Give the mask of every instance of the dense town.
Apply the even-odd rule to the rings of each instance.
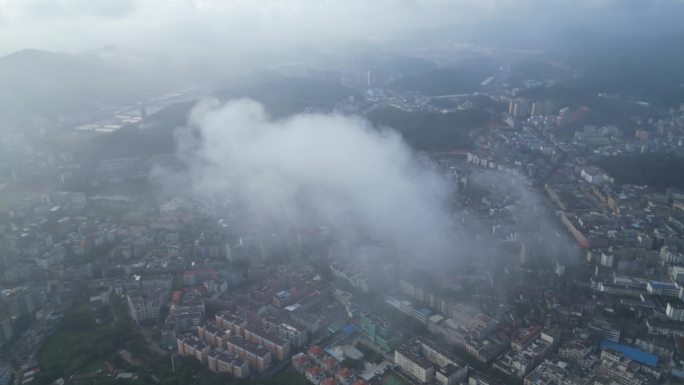
[[[308,76],[318,81],[344,82],[360,90],[364,98],[350,97],[324,112],[361,114],[389,106],[403,111],[440,113],[473,108],[473,99],[485,96],[504,106],[503,111],[487,111],[496,125],[473,133],[474,149],[425,153],[455,189],[452,201],[456,219],[473,232],[454,236],[475,239],[473,249],[461,251],[452,266],[443,266],[426,256],[420,268],[387,257],[393,251],[382,245],[337,246],[328,228],[320,224],[280,233],[244,229],[228,203],[175,195],[156,202],[143,193],[105,194],[67,188],[83,169],[92,170],[91,183],[101,187],[145,179],[154,169],[177,162],[173,154],[109,159],[95,165],[80,165],[69,150],[79,135],[108,135],[124,125],[145,125],[153,115],[143,106],[129,106],[89,122],[79,119],[60,146],[37,150],[17,136],[2,137],[2,146],[11,158],[11,182],[50,181],[6,208],[0,227],[0,254],[3,266],[0,317],[3,365],[0,384],[44,384],[119,383],[173,383],[183,370],[232,381],[245,379],[326,385],[409,384],[640,385],[679,382],[684,376],[684,191],[618,183],[597,161],[601,156],[621,154],[684,154],[684,106],[659,120],[632,117],[640,129],[628,134],[621,126],[600,124],[572,125],[587,111],[546,100],[533,100],[506,86],[499,74],[484,80],[482,94],[446,96],[453,103],[446,107],[426,95],[383,88],[382,74],[365,69],[352,75],[339,71],[312,71]],[[86,326],[76,337],[73,328]]]

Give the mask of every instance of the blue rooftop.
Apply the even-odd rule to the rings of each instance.
[[[668,282],[664,282],[650,281],[650,285],[655,288],[670,289],[677,289],[677,285],[673,283]]]
[[[357,331],[357,327],[354,324],[350,323],[348,324],[342,328],[342,330],[345,334],[350,335]]]
[[[608,348],[617,351],[621,353],[625,356],[631,359],[640,363],[645,364],[652,367],[656,367],[658,362],[658,357],[655,355],[647,352],[627,345],[621,344],[606,340],[602,340],[599,345],[599,349],[602,350]]]

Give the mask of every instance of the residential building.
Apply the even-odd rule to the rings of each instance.
[[[215,321],[217,326],[225,330],[230,331],[231,335],[241,336],[244,335],[244,329],[247,325],[247,319],[243,317],[237,315],[231,312],[225,311],[219,311],[215,316]]]
[[[230,333],[223,330],[214,325],[209,324],[198,326],[198,335],[200,340],[204,341],[212,346],[221,348],[225,348],[225,343],[226,339],[230,336]]]
[[[230,336],[226,343],[226,350],[231,353],[239,356],[246,360],[251,368],[262,374],[272,364],[271,352],[267,350],[263,347],[246,340],[242,337],[236,336]]]
[[[524,385],[587,385],[592,384],[592,380],[591,376],[583,377],[571,370],[567,363],[560,361],[555,362],[549,360],[545,360],[528,375],[524,378]]]
[[[13,383],[14,376],[12,370],[8,367],[0,367],[0,385],[9,385]]]
[[[680,288],[677,284],[668,282],[663,282],[649,281],[647,285],[647,290],[649,294],[656,295],[664,296],[679,297],[680,293]]]
[[[234,378],[241,379],[248,377],[250,373],[249,366],[245,360],[238,356],[229,353],[220,349],[216,349],[209,352],[207,356],[207,362],[210,370],[216,373],[226,373],[231,374]]]
[[[189,356],[193,356],[203,364],[206,364],[207,362],[208,355],[211,349],[209,345],[204,342],[199,340],[196,336],[186,335],[185,336],[177,337],[177,346],[178,352],[182,355]]]
[[[423,383],[435,380],[442,385],[452,385],[461,381],[465,380],[468,370],[468,366],[459,359],[436,345],[436,344],[423,338],[414,338],[403,343],[395,349],[395,362],[405,372],[419,381]]]
[[[420,355],[420,352],[413,349],[413,347],[402,345],[397,347],[394,353],[394,361],[403,371],[422,383],[426,383],[434,377],[434,371],[435,373],[434,365],[428,360]]]
[[[287,358],[290,353],[290,345],[289,341],[283,340],[278,337],[271,334],[256,326],[248,325],[244,330],[244,335],[245,339],[254,343],[262,346],[271,352],[277,360],[281,361]]]
[[[666,310],[666,314],[669,319],[673,321],[684,322],[684,307],[681,302],[675,302],[671,301],[667,303]]]
[[[684,267],[682,266],[672,266],[670,270],[670,275],[674,281],[680,284],[684,284]]]
[[[139,291],[127,294],[127,301],[130,315],[133,320],[139,324],[156,323],[158,320],[161,307],[161,299],[162,293],[158,290],[153,290],[149,291]]]
[[[401,338],[400,334],[394,330],[390,322],[384,318],[376,315],[367,310],[361,313],[361,329],[366,336],[383,350],[387,352],[391,351]]]
[[[502,382],[482,372],[477,371],[473,371],[469,376],[468,381],[468,385],[503,385]]]

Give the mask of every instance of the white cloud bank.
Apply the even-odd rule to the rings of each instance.
[[[246,205],[250,214],[259,222],[290,230],[320,224],[328,225],[343,241],[356,242],[362,238],[394,246],[410,258],[449,256],[454,250],[452,231],[454,227],[445,205],[451,187],[429,166],[420,161],[395,132],[377,130],[361,119],[336,115],[302,114],[283,120],[271,121],[260,104],[250,100],[238,100],[222,104],[214,100],[200,103],[192,112],[190,123],[200,134],[195,144],[185,135],[179,144],[181,155],[190,165],[189,174],[180,175],[186,186],[191,184],[195,194],[225,197]]]

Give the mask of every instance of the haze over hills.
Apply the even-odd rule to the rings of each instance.
[[[682,35],[674,34],[634,37],[630,35],[596,35],[597,31],[587,28],[579,31],[572,40],[570,30],[559,34],[570,42],[582,41],[588,44],[557,46],[539,45],[544,51],[507,50],[505,41],[492,40],[492,46],[481,46],[481,52],[463,52],[450,56],[438,63],[430,57],[445,48],[438,45],[435,51],[424,49],[417,55],[393,54],[391,50],[401,52],[401,45],[385,51],[376,50],[377,42],[357,49],[353,60],[368,68],[373,68],[393,81],[392,87],[406,91],[417,91],[430,95],[460,94],[479,90],[481,82],[496,72],[503,65],[511,65],[510,82],[515,87],[532,78],[562,81],[553,87],[562,87],[582,96],[602,92],[619,94],[632,100],[643,100],[664,107],[675,107],[684,92],[684,79],[678,69],[684,64],[684,56],[677,50],[667,49],[683,43]],[[215,85],[237,70],[231,66],[221,70],[225,57],[215,61],[206,58],[176,57],[166,54],[105,47],[74,54],[58,53],[28,49],[0,58],[0,106],[5,112],[0,121],[17,121],[28,116],[52,119],[64,115],[97,110],[100,104],[132,104],[194,82]],[[338,62],[343,55],[337,56],[331,52],[303,47],[287,51],[287,59],[298,58],[304,63],[312,63],[324,56],[326,65]],[[274,58],[269,58],[256,72],[268,66]],[[532,41],[519,39],[521,48]],[[448,36],[447,30],[436,29],[441,35]],[[503,34],[492,30],[492,36]]]
[[[364,116],[378,129],[389,128],[398,132],[409,145],[418,150],[433,151],[445,151],[470,148],[474,142],[469,135],[471,131],[485,126],[489,119],[489,115],[479,110],[471,109],[447,113],[407,112],[392,107],[371,111]],[[220,100],[248,98],[260,102],[272,119],[283,119],[293,115],[307,111],[330,110],[338,103],[352,99],[361,101],[363,97],[358,91],[338,84],[299,78],[283,77],[246,86],[219,91],[214,96]],[[148,118],[141,129],[136,126],[126,127],[110,135],[96,138],[87,146],[83,148],[87,158],[92,160],[94,164],[106,159],[134,156],[146,156],[172,153],[176,145],[175,134],[178,128],[186,124],[195,101],[171,105]],[[473,99],[475,103],[485,97]],[[493,102],[489,100],[483,107]]]
[[[435,96],[444,95],[463,94],[472,92],[478,90],[482,82],[490,76],[494,75],[498,69],[497,60],[486,56],[477,55],[473,58],[468,58],[460,61],[454,66],[444,68],[432,69],[425,68],[421,71],[401,77],[392,83],[391,86],[400,90],[409,91],[417,91],[427,95]]]
[[[123,70],[83,60],[73,55],[28,49],[0,58],[0,110],[4,111],[0,117],[0,121],[19,121],[38,118],[54,119],[62,115],[90,112],[97,109],[101,104],[131,104],[157,94],[166,88],[160,80],[129,70]]]
[[[399,132],[404,140],[415,149],[426,151],[439,151],[462,150],[471,148],[474,143],[470,135],[471,131],[483,127],[490,117],[481,111],[472,109],[451,112],[447,113],[407,112],[396,109],[389,108],[370,112],[367,117],[372,123],[379,127],[389,127]]]
[[[339,83],[313,80],[302,78],[282,77],[237,88],[233,88],[218,92],[214,95],[220,99],[250,98],[260,102],[265,106],[270,115],[277,118],[286,116],[303,111],[307,108],[328,108],[341,101],[350,98],[361,98],[361,94],[357,91],[343,85]]]
[[[303,112],[308,108],[330,108],[336,103],[352,97],[360,97],[358,92],[342,85],[299,78],[289,78],[280,76],[273,79],[248,85],[218,91],[212,96],[222,100],[250,98],[263,104],[268,114],[277,119]],[[173,153],[176,145],[174,138],[176,129],[187,124],[189,114],[196,101],[172,105],[151,116],[145,121],[144,128],[133,126],[126,127],[108,136],[94,138],[90,145],[83,148],[87,159],[98,160],[130,156],[144,156]]]

